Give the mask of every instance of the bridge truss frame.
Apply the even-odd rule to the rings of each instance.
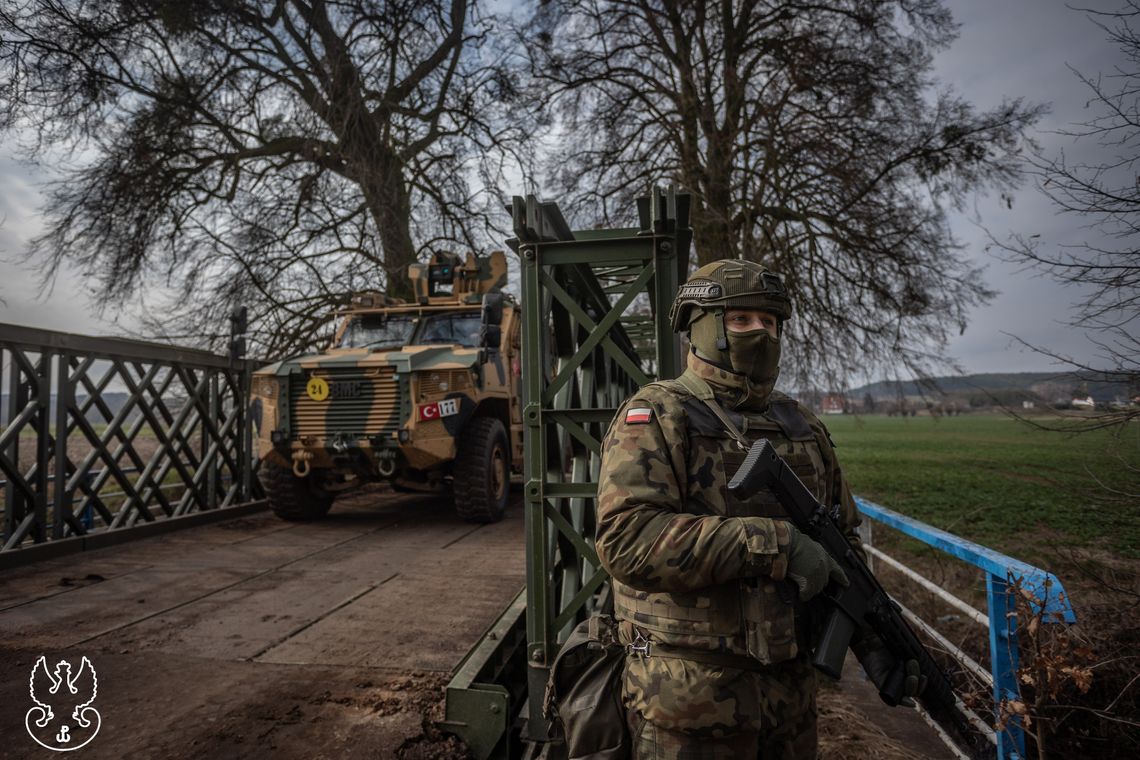
[[[692,234],[689,225],[690,196],[669,188],[638,199],[639,228],[572,231],[556,204],[515,197],[511,209],[516,239],[507,242],[519,255],[522,275],[523,352],[524,496],[527,568],[526,596],[513,603],[457,671],[448,687],[444,727],[460,735],[478,758],[510,756],[509,733],[518,720],[522,738],[539,746],[550,738],[541,703],[553,657],[574,627],[599,605],[608,575],[600,566],[594,546],[596,492],[603,436],[619,404],[645,382],[678,376],[682,365],[678,338],[668,324],[667,314],[680,283],[687,275]]]
[[[96,547],[187,524],[233,516],[236,510],[263,509],[252,449],[252,416],[248,407],[250,377],[256,363],[201,351],[126,339],[86,336],[0,323],[0,378],[6,398],[0,442],[0,475],[3,479],[3,533],[0,545],[0,568]],[[125,391],[127,400],[116,409],[108,394]],[[139,445],[148,436],[157,442],[153,452]],[[34,456],[20,455],[27,445],[35,446]]]

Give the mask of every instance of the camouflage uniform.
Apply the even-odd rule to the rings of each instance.
[[[766,437],[823,504],[840,504],[841,521],[855,544],[856,509],[823,424],[789,397],[773,391],[763,411],[733,411],[748,390],[744,377],[689,354],[687,372],[679,380],[653,383],[636,392],[619,410],[604,443],[598,502],[597,547],[600,559],[613,578],[615,609],[622,641],[649,653],[629,655],[623,684],[637,758],[814,758],[816,754],[816,675],[807,658],[810,621],[785,579],[789,531],[782,508],[769,493],[742,503],[727,492],[727,483],[746,453],[692,388],[710,388],[731,420],[749,440]]]

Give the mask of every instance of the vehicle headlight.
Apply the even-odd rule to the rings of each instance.
[[[255,375],[252,380],[251,389],[252,395],[272,400],[277,398],[279,385],[276,377],[271,375]]]
[[[467,370],[434,370],[415,373],[417,394],[419,399],[423,400],[429,397],[468,390],[472,387]]]

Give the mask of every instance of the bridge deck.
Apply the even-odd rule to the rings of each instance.
[[[446,676],[523,585],[525,559],[521,507],[516,503],[501,524],[477,527],[460,522],[441,498],[374,491],[339,503],[325,522],[308,525],[282,523],[268,513],[200,527],[9,571],[0,579],[0,735],[5,757],[43,757],[22,724],[29,707],[28,674],[41,653],[51,661],[89,656],[99,676],[98,708],[103,722],[98,736],[82,751],[84,757],[440,757],[463,756],[453,742],[433,729]],[[889,737],[909,743],[908,757],[943,757],[940,747],[914,715],[883,709],[854,672],[839,691],[826,691],[822,704],[827,757],[867,757],[869,743]]]
[[[11,571],[0,581],[1,704],[20,707],[0,715],[0,742],[7,756],[43,756],[24,731],[23,715],[30,706],[27,676],[39,654],[90,658],[99,676],[100,735],[83,750],[84,756],[238,757],[273,753],[280,756],[376,757],[438,741],[425,727],[424,714],[438,699],[449,672],[524,584],[524,550],[521,509],[515,507],[499,525],[474,526],[461,522],[440,498],[379,492],[339,503],[325,522],[308,525],[283,523],[268,513],[197,528]]]

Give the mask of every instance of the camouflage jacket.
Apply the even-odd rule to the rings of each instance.
[[[677,380],[649,384],[632,396],[618,411],[604,441],[598,498],[597,550],[602,563],[614,578],[615,610],[626,643],[639,636],[667,645],[749,655],[765,664],[791,659],[802,647],[805,631],[801,608],[790,601],[789,587],[782,588],[789,539],[785,513],[772,495],[765,493],[743,503],[727,492],[727,484],[746,454],[715,414]],[[733,412],[733,403],[739,398],[740,377],[690,355],[686,373],[706,381],[737,428],[751,441],[765,436],[822,503],[840,506],[840,520],[854,544],[859,545],[853,529],[859,522],[853,498],[840,470],[828,433],[820,421],[787,396],[775,392],[763,414]]]

